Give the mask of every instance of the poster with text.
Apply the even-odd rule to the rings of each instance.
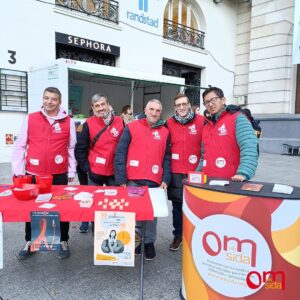
[[[95,212],[94,251],[94,265],[101,265],[128,266],[134,266],[134,256],[135,234],[135,213],[127,212],[99,211]]]
[[[31,251],[58,251],[60,247],[60,217],[59,212],[45,212],[38,211],[34,212],[31,212]]]
[[[2,215],[0,212],[0,269],[3,269],[3,237],[2,222]]]
[[[264,300],[269,299],[276,300],[291,299],[300,300],[300,289],[299,285],[300,269],[300,202],[292,200],[225,193],[219,191],[207,190],[195,187],[185,186],[184,191],[183,216],[183,241],[182,264],[183,276],[181,293],[184,298],[190,300],[224,300],[231,299]]]

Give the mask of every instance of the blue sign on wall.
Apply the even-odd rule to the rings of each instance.
[[[141,10],[145,12],[148,12],[148,0],[139,0],[139,10]]]
[[[138,12],[128,11],[127,12],[127,19],[149,26],[156,28],[158,28],[158,18],[153,18],[151,15],[151,17],[147,14],[149,9],[149,0],[137,0],[138,4]],[[142,12],[142,13],[140,12],[141,10]]]

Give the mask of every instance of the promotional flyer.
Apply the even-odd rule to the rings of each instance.
[[[185,185],[184,190],[183,219],[183,269],[182,296],[189,300],[221,300],[236,299],[263,300],[267,299],[278,300],[289,299],[300,300],[300,288],[298,283],[300,276],[300,201],[257,197],[219,192],[211,190],[207,190]]]
[[[50,211],[48,212],[36,211],[31,213],[31,251],[58,251],[60,246],[60,217],[59,212],[54,212]]]
[[[134,266],[135,225],[135,213],[106,211],[95,211],[94,238],[94,265],[101,265],[128,266]]]

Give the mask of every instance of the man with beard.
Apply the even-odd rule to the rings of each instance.
[[[110,105],[106,96],[97,94],[95,94],[91,99],[91,106],[94,115],[87,119],[87,121],[83,124],[83,128],[75,148],[75,156],[82,171],[88,173],[88,181],[89,185],[106,185],[108,186],[115,185],[114,176],[114,159],[116,147],[124,128],[124,124],[121,117],[113,115],[110,109]],[[83,222],[78,230],[83,233],[88,232],[88,222]]]

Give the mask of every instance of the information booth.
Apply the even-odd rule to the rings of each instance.
[[[181,298],[191,300],[220,300],[236,299],[263,300],[267,299],[278,300],[289,299],[300,300],[300,294],[300,188],[294,187],[291,194],[285,194],[272,192],[274,184],[268,183],[257,183],[253,184],[236,182],[230,182],[225,186],[214,186],[207,184],[191,184],[184,180],[183,225],[183,249]],[[253,191],[258,187],[259,191]]]

